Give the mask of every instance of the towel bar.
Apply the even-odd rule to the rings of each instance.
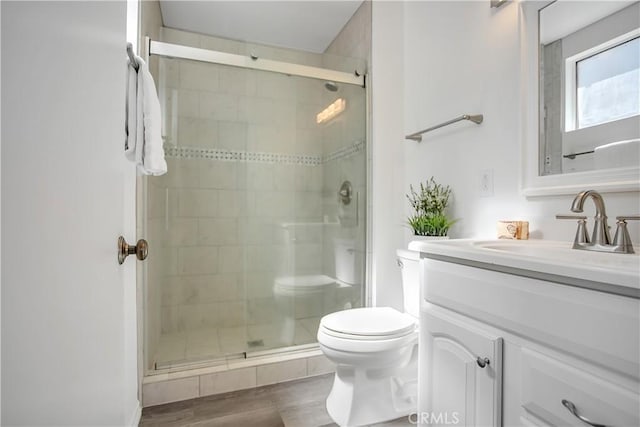
[[[406,136],[405,139],[413,140],[418,142],[422,142],[422,134],[429,132],[448,125],[455,123],[459,121],[466,120],[472,121],[473,123],[480,124],[483,122],[483,117],[482,113],[477,115],[463,115],[454,119],[447,121],[437,125],[414,133]]]
[[[127,42],[126,50],[132,67],[137,71],[138,71],[139,67],[139,65],[135,58],[135,55],[133,51],[133,45],[129,42],[128,44]]]

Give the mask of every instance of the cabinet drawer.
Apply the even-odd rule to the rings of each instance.
[[[578,414],[585,417],[591,421],[609,427],[627,427],[640,425],[639,400],[638,390],[632,391],[611,383],[591,373],[540,353],[527,349],[522,349],[522,406],[524,410],[523,418],[535,425],[566,426],[584,427],[589,425],[572,414],[562,403],[563,398],[574,404]]]

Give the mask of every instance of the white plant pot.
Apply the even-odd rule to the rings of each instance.
[[[447,236],[428,236],[412,235],[410,240],[413,241],[430,241],[443,240],[447,240],[451,237]]]

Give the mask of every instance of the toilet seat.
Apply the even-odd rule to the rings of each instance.
[[[416,323],[415,319],[408,315],[388,307],[366,307],[332,313],[322,318],[320,326],[325,328],[326,332],[331,335],[346,338],[372,340],[398,338],[414,331],[416,327]]]
[[[322,318],[318,331],[317,339],[320,344],[334,350],[357,353],[381,352],[412,344],[416,342],[418,338],[417,325],[416,320],[410,316],[388,307],[369,307],[342,311],[330,314]]]

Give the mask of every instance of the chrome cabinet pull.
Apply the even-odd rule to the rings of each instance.
[[[582,421],[587,424],[594,427],[607,427],[606,425],[602,424],[595,423],[586,418],[585,417],[578,414],[576,406],[570,401],[563,399],[561,402],[574,416]]]
[[[476,359],[477,364],[480,368],[484,368],[488,365],[490,364],[490,359],[486,357],[485,358],[477,357],[477,361]]]
[[[135,254],[137,259],[142,261],[147,258],[148,252],[148,244],[146,240],[142,239],[138,240],[137,245],[129,245],[126,241],[122,235],[118,239],[118,263],[123,264],[127,256]]]

